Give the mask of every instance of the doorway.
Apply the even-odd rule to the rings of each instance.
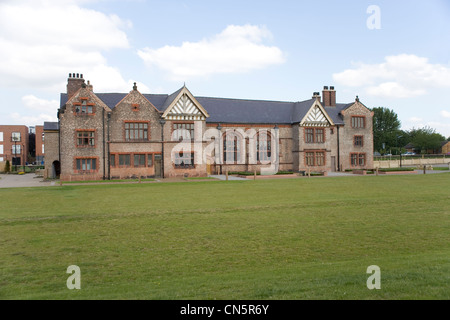
[[[336,158],[335,156],[331,156],[331,170],[332,172],[336,172]]]
[[[61,172],[59,171],[61,171],[60,166],[60,162],[58,161],[54,161],[52,164],[52,178],[57,178],[59,177]]]

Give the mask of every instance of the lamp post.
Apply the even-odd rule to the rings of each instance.
[[[162,178],[164,178],[164,160],[165,162],[164,155],[164,126],[166,122],[164,119],[162,119],[160,120],[161,128],[161,135],[162,153],[162,161],[161,165],[162,173]]]
[[[21,151],[21,153],[22,157],[21,157],[23,161],[21,161],[22,163],[22,167],[24,173],[25,171],[25,161],[26,163],[25,158],[26,160],[25,149],[24,144],[22,144]]]
[[[14,155],[13,159],[14,167],[14,171],[17,171],[17,148],[16,150],[17,144],[16,145],[17,141],[18,140],[16,136],[13,136],[12,138],[14,142]]]

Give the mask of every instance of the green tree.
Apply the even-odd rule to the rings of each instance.
[[[374,150],[384,154],[386,150],[399,147],[399,136],[403,136],[404,133],[400,130],[401,123],[399,120],[397,115],[394,111],[384,107],[378,107],[371,109],[374,113],[373,120],[374,149]]]
[[[10,172],[11,169],[9,160],[6,160],[5,166],[4,170],[6,174],[7,173]]]
[[[445,141],[445,137],[438,133],[436,133],[435,129],[428,127],[425,127],[416,129],[414,128],[409,131],[408,134],[410,138],[410,142],[412,142],[414,146],[419,153],[425,153],[430,150],[434,150],[439,149],[442,141]]]

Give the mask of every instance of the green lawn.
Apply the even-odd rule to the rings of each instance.
[[[0,189],[0,299],[446,299],[450,299],[450,173],[432,175],[307,178],[268,180],[100,185]],[[68,290],[66,268],[75,264],[81,268],[81,290]],[[369,290],[366,285],[369,265],[378,265],[381,270],[381,290]]]

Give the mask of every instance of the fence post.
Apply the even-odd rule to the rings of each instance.
[[[226,170],[226,181],[228,181],[228,170]]]
[[[256,168],[254,171],[254,180],[256,180]]]

